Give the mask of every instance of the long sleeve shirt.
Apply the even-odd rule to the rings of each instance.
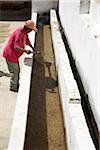
[[[13,32],[5,48],[4,47],[3,57],[4,57],[9,61],[13,63],[19,63],[19,57],[25,52],[17,50],[16,49],[16,48],[21,47],[21,48],[25,48],[25,45],[30,45],[30,41],[29,40],[28,35],[22,28],[18,28],[15,32]]]

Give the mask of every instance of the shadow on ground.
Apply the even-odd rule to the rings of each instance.
[[[0,77],[6,76],[4,77],[10,77],[10,74],[8,73],[6,73],[2,71],[0,71]]]
[[[26,133],[25,143],[24,148],[24,150],[34,150],[32,149],[41,150],[48,150],[48,144],[47,127],[47,123],[46,108],[46,104],[45,87],[45,71],[44,64],[42,63],[37,63],[37,61],[34,61],[33,66],[34,66],[32,74],[31,90],[29,106],[28,117]],[[37,40],[36,45],[37,49],[43,49],[43,33],[42,27],[41,29],[38,33],[36,37]],[[41,38],[41,43],[39,44],[38,45],[38,40],[40,41]],[[44,57],[41,57],[41,62],[43,58]],[[41,34],[41,37],[40,36]]]

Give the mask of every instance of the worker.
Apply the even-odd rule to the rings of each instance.
[[[38,27],[42,27],[44,25],[49,23],[49,17],[48,13],[44,13],[40,15],[39,14],[38,21]]]
[[[10,84],[10,91],[17,92],[18,92],[19,86],[19,76],[20,70],[19,61],[19,57],[24,53],[30,54],[31,52],[30,50],[26,50],[25,47],[25,45],[29,45],[32,49],[33,51],[35,50],[33,46],[32,46],[28,37],[28,33],[32,31],[32,30],[36,32],[37,31],[36,24],[31,20],[27,20],[24,25],[24,26],[19,28],[13,32],[5,48],[4,49],[3,53],[3,57],[5,57],[7,63],[8,69],[11,75]]]

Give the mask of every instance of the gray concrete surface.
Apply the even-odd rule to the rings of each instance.
[[[15,109],[17,97],[17,93],[9,91],[9,86],[10,76],[5,60],[2,55],[3,49],[5,46],[11,34],[17,27],[22,26],[24,22],[9,22],[5,21],[7,22],[0,22],[0,150],[7,150],[9,140],[12,124],[13,117]],[[23,61],[24,56],[22,56],[20,60],[20,65],[22,71]]]

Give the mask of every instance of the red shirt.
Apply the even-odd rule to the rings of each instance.
[[[15,63],[19,63],[19,62],[18,58],[25,52],[21,51],[16,50],[17,46],[18,47],[24,48],[26,44],[27,45],[30,45],[30,40],[29,42],[28,34],[22,29],[24,28],[19,28],[14,32],[13,32],[5,48],[4,49],[3,56],[9,61]]]

